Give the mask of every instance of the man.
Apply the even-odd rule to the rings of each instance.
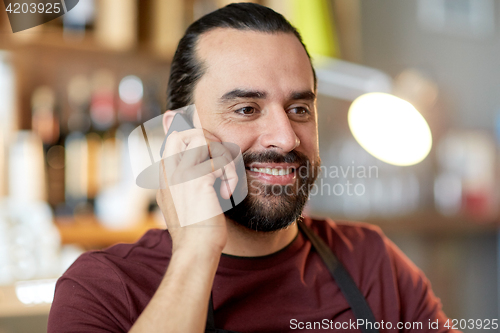
[[[361,327],[355,326],[358,314],[339,286],[341,278],[334,281],[318,252],[321,246],[312,247],[307,229],[317,234],[343,265],[371,311],[377,329],[413,332],[445,331],[446,318],[425,277],[377,228],[362,224],[337,224],[330,220],[314,221],[300,216],[308,196],[308,186],[314,182],[320,162],[318,144],[316,98],[316,78],[306,50],[294,28],[280,15],[267,8],[253,4],[233,4],[207,15],[191,25],[180,42],[172,64],[168,93],[168,110],[174,110],[190,104],[196,104],[198,118],[194,129],[173,133],[165,143],[165,156],[180,156],[175,161],[163,164],[162,179],[169,184],[158,191],[157,200],[166,221],[168,230],[151,230],[136,244],[115,246],[107,250],[84,254],[59,280],[49,320],[49,332],[204,332],[207,326],[239,332],[282,332],[294,330],[317,331],[325,329],[359,332]],[[230,142],[238,145],[243,153],[248,181],[248,196],[239,206],[224,213],[219,207],[214,182],[221,177],[228,187],[221,186],[221,196],[228,199],[238,185],[238,177],[222,142]],[[211,166],[212,171],[199,178],[195,192],[187,187],[174,190],[171,183],[191,179],[189,173]],[[178,216],[193,218],[202,209],[219,211],[215,217],[182,228]],[[210,150],[198,150],[196,155],[181,154],[186,151],[207,144]],[[167,111],[164,118],[165,130],[170,126],[174,112]],[[214,309],[215,318],[208,317],[209,303]],[[228,164],[225,175],[215,169]],[[202,207],[192,205],[200,201]]]

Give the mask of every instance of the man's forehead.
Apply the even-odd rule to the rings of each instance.
[[[204,75],[214,79],[223,78],[235,84],[244,81],[248,88],[256,88],[268,78],[267,83],[273,82],[273,76],[283,78],[283,82],[288,82],[289,85],[295,85],[288,91],[303,90],[313,86],[313,74],[309,59],[303,46],[294,34],[281,32],[271,33],[249,30],[239,30],[231,28],[216,28],[200,36],[197,46],[197,58],[203,63],[205,70]]]
[[[293,49],[285,51],[289,51],[296,52],[306,57],[306,53],[297,37],[293,33],[277,32],[271,33],[246,29],[246,30],[230,28],[216,28],[202,34],[198,39],[197,46],[197,54],[202,61],[213,54],[220,54],[222,50],[226,51],[237,50],[243,48],[248,50],[252,47],[257,47],[263,51],[273,47],[277,47],[276,42],[290,46],[294,45]]]

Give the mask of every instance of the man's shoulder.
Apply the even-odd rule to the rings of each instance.
[[[81,277],[90,276],[108,271],[109,272],[115,271],[116,274],[135,266],[154,267],[160,266],[160,270],[167,264],[171,254],[171,244],[169,235],[165,230],[155,229],[151,229],[144,234],[137,242],[128,244],[124,243],[117,244],[105,249],[85,252],[76,260],[64,274],[63,277],[76,276]],[[109,277],[115,274],[110,274]]]
[[[333,241],[344,243],[351,246],[358,245],[373,245],[377,243],[382,244],[386,238],[381,229],[377,226],[363,222],[341,221],[335,221],[329,218],[307,218],[305,222],[312,229],[328,243],[333,245]]]
[[[171,251],[171,239],[168,232],[163,229],[150,229],[137,241],[134,243],[122,243],[114,245],[104,250],[100,251],[94,252],[95,256],[99,253],[105,255],[113,256],[125,259],[132,260],[140,257],[141,261],[143,256],[158,252],[164,255],[170,255]]]
[[[394,246],[383,233],[379,227],[366,223],[361,222],[335,221],[331,219],[311,219],[306,219],[306,223],[320,236],[344,265],[354,270],[369,267],[373,268],[384,263],[389,265],[392,260]]]
[[[87,252],[81,255],[59,279],[57,283],[49,323],[52,328],[57,327],[62,331],[87,331],[90,323],[92,327],[100,327],[107,331],[128,331],[136,315],[137,309],[143,309],[148,303],[158,286],[168,264],[170,255],[170,238],[166,230],[152,229],[147,232],[136,242],[132,244],[118,244],[104,250]],[[79,325],[83,325],[83,328],[75,329]],[[73,322],[67,319],[73,317]]]

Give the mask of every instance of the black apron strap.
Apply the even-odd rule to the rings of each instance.
[[[312,245],[316,250],[343,294],[357,319],[362,319],[366,322],[376,323],[376,320],[362,293],[358,288],[350,275],[325,242],[311,229],[299,219],[298,224],[299,228],[310,241]],[[213,301],[211,293],[210,297],[207,318],[206,333],[236,333],[238,332],[216,329],[215,325]],[[367,330],[366,326],[360,326],[362,333],[378,333],[379,331],[373,328]]]
[[[207,322],[206,326],[205,333],[237,333],[239,332],[224,330],[220,329],[216,329],[215,326],[214,311],[212,294],[211,292],[209,303],[209,305],[207,317]]]
[[[311,242],[314,247],[322,259],[333,278],[336,282],[351,308],[357,320],[358,319],[363,319],[365,323],[368,322],[375,323],[376,320],[362,293],[358,288],[350,275],[325,242],[311,229],[303,222],[299,219],[298,225],[301,230]],[[378,333],[378,329],[367,329],[366,326],[360,326],[363,333]]]
[[[205,332],[208,333],[216,333],[214,314],[213,302],[212,293],[210,295],[209,305],[208,310],[206,327]]]

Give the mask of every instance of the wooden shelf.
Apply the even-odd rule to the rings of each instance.
[[[388,217],[387,218],[375,217],[358,220],[379,226],[385,233],[396,233],[403,234],[407,233],[433,235],[438,236],[445,235],[453,235],[476,234],[498,232],[500,225],[500,221],[496,220],[476,220],[470,217],[464,216],[451,216],[453,217],[444,216],[433,210],[420,210],[409,215]],[[353,220],[342,216],[334,216],[330,214],[317,215],[320,216],[329,216],[336,221],[340,221]]]
[[[22,303],[16,296],[16,289],[15,285],[10,285],[6,286],[0,286],[0,318],[23,316],[47,315],[49,312],[51,304],[46,303],[42,304],[27,305]]]
[[[23,31],[13,33],[5,10],[0,10],[0,49],[18,50],[33,47],[38,47],[54,49],[61,52],[73,51],[115,55],[140,53],[159,60],[170,61],[174,54],[177,44],[189,22],[184,22],[185,16],[184,11],[193,11],[191,7],[185,7],[183,0],[168,1],[158,0],[141,0],[134,8],[130,8],[133,12],[129,22],[125,23],[127,31],[111,29],[111,35],[107,23],[103,27],[102,22],[114,22],[117,17],[121,17],[118,11],[104,7],[100,4],[95,4],[96,18],[91,27],[85,30],[83,36],[78,32],[65,32],[63,26],[61,18],[56,19]],[[172,43],[163,45],[160,51],[156,46],[153,39],[155,35],[160,42],[171,39]],[[98,17],[103,17],[100,25]],[[125,34],[125,42],[121,37]],[[113,17],[108,17],[111,12]],[[6,8],[1,4],[0,8]],[[117,37],[116,31],[120,32]],[[158,31],[159,27],[164,29]],[[122,26],[125,22],[121,21]]]
[[[2,34],[8,38],[0,38],[0,49],[5,49],[15,51],[31,50],[35,49],[42,50],[51,50],[54,52],[68,53],[77,52],[86,54],[107,55],[111,57],[121,57],[125,55],[151,59],[151,60],[161,62],[169,62],[174,55],[175,49],[169,51],[162,54],[155,52],[151,47],[144,44],[139,44],[133,48],[125,50],[118,50],[107,47],[96,41],[94,37],[88,34],[80,38],[64,37],[62,30],[45,30],[31,36],[11,36],[7,33]]]
[[[112,229],[104,227],[95,217],[91,216],[81,217],[76,219],[72,217],[62,217],[56,218],[55,222],[61,237],[62,244],[78,244],[88,248],[103,248],[118,243],[131,243],[135,242],[148,230],[154,228],[160,228],[153,216],[150,216],[143,221],[138,222],[134,226],[124,229]]]
[[[97,44],[91,36],[86,35],[80,39],[64,38],[61,30],[44,30],[36,33],[17,36],[13,34],[5,33],[6,37],[0,43],[0,47],[11,49],[20,49],[33,46],[52,48],[63,50],[71,50],[91,52],[111,52],[104,47]]]

